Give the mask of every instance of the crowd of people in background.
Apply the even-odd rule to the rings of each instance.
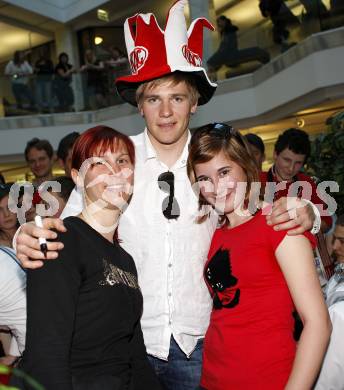
[[[20,51],[15,52],[12,60],[6,65],[4,73],[10,78],[12,91],[18,110],[37,111],[44,113],[61,112],[69,112],[74,110],[75,95],[72,84],[73,74],[80,73],[82,77],[82,87],[84,91],[85,109],[98,109],[109,105],[114,93],[114,81],[118,76],[129,73],[129,63],[127,58],[118,47],[111,46],[103,60],[98,59],[94,50],[87,49],[81,62],[82,66],[78,68],[71,64],[67,53],[59,53],[57,65],[54,65],[47,50],[42,50],[37,61],[32,65],[28,59],[28,52]]]

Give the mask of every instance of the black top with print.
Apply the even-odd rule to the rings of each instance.
[[[159,386],[147,360],[140,323],[143,302],[142,295],[137,283],[137,273],[133,259],[118,243],[112,244],[82,220],[76,217],[70,217],[64,220],[67,232],[58,234],[57,240],[63,242],[64,246],[57,260],[46,261],[42,268],[28,272],[27,289],[28,302],[27,339],[22,368],[50,390],[69,390],[80,388],[76,384],[82,382],[103,381],[105,376],[110,376],[118,383],[110,389],[157,389]]]

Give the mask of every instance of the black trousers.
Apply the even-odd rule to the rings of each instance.
[[[73,386],[73,390],[133,390],[133,385],[128,383],[124,380],[119,377],[108,375],[103,375],[90,378],[79,378],[73,377],[72,380]],[[9,385],[14,386],[21,390],[34,390],[28,383],[24,383],[23,379],[13,376],[12,377]],[[46,390],[51,390],[47,388]],[[63,390],[62,388],[58,390]]]

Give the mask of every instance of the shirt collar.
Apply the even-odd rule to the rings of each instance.
[[[144,133],[144,145],[142,157],[145,162],[150,159],[157,158],[157,154],[149,138],[147,128],[145,128]],[[189,130],[188,131],[188,138],[181,155],[174,165],[175,168],[178,168],[186,166],[186,164],[188,156],[188,149],[191,138],[191,134]]]
[[[153,158],[156,158],[157,156],[156,152],[149,138],[147,128],[145,128],[144,133],[144,144],[143,157],[144,161],[146,161]]]

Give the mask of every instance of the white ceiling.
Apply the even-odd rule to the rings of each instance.
[[[1,38],[0,53],[0,63],[8,59],[13,56],[14,49],[17,50],[26,50],[32,47],[40,45],[47,42],[51,40],[49,36],[32,32],[0,22],[0,34]]]
[[[29,0],[31,1],[23,0],[7,0],[7,3],[14,5],[20,8],[26,9],[30,11],[36,12],[36,13],[60,22],[66,23],[78,16],[83,14],[88,11],[109,1],[110,0]],[[126,5],[123,3],[124,7]]]

